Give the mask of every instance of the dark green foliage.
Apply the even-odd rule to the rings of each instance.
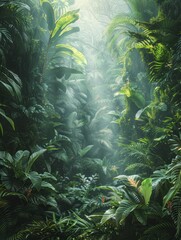
[[[79,49],[86,53],[84,46],[79,46],[84,40],[74,41],[72,34],[80,30],[74,23],[79,19],[79,10],[69,11],[68,7],[75,1],[47,1],[2,0],[0,4],[0,170],[0,216],[0,238],[5,240],[46,239],[84,240],[89,239],[107,240],[128,239],[142,240],[151,239],[177,240],[181,238],[181,176],[180,101],[180,64],[181,48],[180,29],[181,23],[180,13],[181,5],[179,0],[148,0],[126,0],[131,13],[121,14],[113,19],[107,30],[108,45],[117,64],[112,64],[112,59],[105,52],[105,40],[100,43],[95,41],[95,46],[91,47],[91,56],[88,62],[83,53]]]
[[[48,28],[51,32],[55,27],[55,20],[53,7],[51,5],[48,1],[40,1],[42,2],[42,6],[45,13],[46,13],[47,19]]]

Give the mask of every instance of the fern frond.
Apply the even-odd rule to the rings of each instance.
[[[171,203],[171,215],[173,219],[176,226],[176,236],[180,237],[181,235],[181,200],[180,195],[181,197],[181,190],[173,199]]]
[[[3,199],[13,198],[13,197],[21,199],[27,202],[27,199],[25,195],[21,193],[15,192],[10,191],[6,189],[3,185],[0,185],[0,198]]]
[[[20,232],[17,233],[12,235],[13,236],[8,237],[7,240],[22,240],[26,239],[26,234],[25,234],[20,231]]]
[[[170,221],[163,221],[163,222],[153,226],[144,231],[144,234],[142,238],[140,239],[142,240],[151,239],[151,237],[159,237],[163,239],[164,236],[164,239],[172,239],[169,237],[173,237],[174,240],[174,235],[176,234],[175,227],[175,225]]]
[[[149,149],[148,150],[148,145],[147,145],[143,143],[136,142],[132,143],[128,145],[120,145],[122,146],[121,153],[123,155],[128,159],[133,157],[135,162],[135,158],[141,162],[147,162]]]
[[[135,164],[131,164],[127,167],[126,167],[124,171],[130,173],[134,173],[142,171],[147,171],[151,172],[152,171],[152,167],[148,164],[140,163],[133,163]]]

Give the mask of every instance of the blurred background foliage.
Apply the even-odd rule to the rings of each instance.
[[[180,79],[181,75],[180,64],[181,49],[180,32],[181,21],[180,14],[181,4],[179,0],[128,0],[122,1],[100,0],[93,1],[63,0],[0,0],[0,155],[0,215],[0,239],[5,240],[29,240],[87,239],[114,240],[118,239],[153,240],[179,240],[181,236],[181,183],[181,137],[180,128],[181,110]]]

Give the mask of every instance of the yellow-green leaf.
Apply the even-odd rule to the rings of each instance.
[[[72,57],[73,57],[78,64],[85,64],[86,66],[87,62],[87,61],[84,55],[78,50],[74,47],[67,44],[59,44],[57,45],[56,46],[58,52],[59,50],[62,54],[71,56]]]
[[[59,36],[64,29],[69,25],[72,23],[73,23],[79,19],[78,10],[73,10],[75,11],[70,11],[65,14],[58,19],[56,23],[55,27],[52,32],[51,37],[52,41],[53,40],[58,36]]]
[[[152,179],[150,178],[146,178],[146,179],[142,181],[140,188],[141,189],[139,189],[144,198],[146,206],[148,203],[149,203],[152,192]]]

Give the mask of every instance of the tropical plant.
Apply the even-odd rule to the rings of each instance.
[[[181,141],[178,133],[180,129],[180,19],[179,10],[181,6],[180,1],[126,0],[130,13],[115,17],[108,28],[108,46],[114,54],[113,60],[106,52],[105,41],[96,40],[88,20],[85,25],[89,34],[78,39],[78,28],[74,24],[79,18],[79,10],[70,10],[67,8],[75,2],[71,0],[63,1],[51,0],[31,1],[19,0],[2,0],[0,5],[0,131],[2,135],[0,139],[0,212],[3,217],[0,221],[0,235],[2,239],[50,239],[54,240],[63,239],[71,240],[75,239],[124,240],[132,239],[139,240],[149,239],[156,240],[163,238],[166,240],[181,239],[180,214],[181,209],[180,160]],[[111,5],[109,1],[102,7],[98,1],[91,5],[92,16],[96,8],[100,9],[102,22],[115,13],[107,11]],[[114,176],[123,173],[140,174],[128,176],[122,175]],[[82,51],[87,55],[89,66],[85,68],[87,61]],[[113,2],[112,7],[118,12]],[[171,144],[170,150],[167,144]]]
[[[25,224],[29,222],[33,219],[37,219],[43,217],[45,213],[45,208],[50,211],[54,209],[58,210],[57,203],[55,199],[56,191],[54,185],[56,181],[56,178],[48,172],[41,173],[31,170],[35,162],[47,149],[40,149],[40,150],[31,154],[27,151],[19,151],[13,156],[6,152],[1,152],[0,155],[1,190],[0,204],[1,212],[4,216],[4,218],[1,222],[1,232],[3,236],[7,236],[12,233],[12,232],[16,233],[19,229],[18,225]],[[13,227],[13,231],[8,230]],[[36,213],[33,211],[39,211]]]
[[[30,240],[37,239],[43,240],[48,239],[54,240],[56,239],[60,239],[62,238],[67,240],[78,235],[77,231],[73,230],[76,223],[72,218],[68,217],[60,218],[61,219],[57,220],[54,214],[52,219],[44,221],[34,221],[30,224],[26,226],[26,228],[20,231],[15,235],[11,239],[15,238],[16,240],[20,240],[25,238]]]
[[[103,195],[101,191],[96,188],[99,182],[98,181],[98,175],[93,175],[89,177],[87,177],[84,175],[80,174],[76,174],[74,178],[71,181],[69,178],[63,179],[61,188],[60,189],[61,193],[59,196],[59,200],[61,204],[60,208],[62,212],[70,211],[71,210],[75,212],[80,215],[84,214],[91,214],[96,211],[97,211],[102,208],[106,206],[105,205],[102,199]]]
[[[103,223],[104,223],[110,219],[113,218],[118,224],[122,224],[127,217],[127,216],[133,212],[134,212],[135,216],[140,223],[146,224],[147,213],[146,212],[146,207],[149,203],[152,192],[152,188],[151,179],[144,179],[139,187],[138,184],[139,182],[135,180],[136,176],[131,177],[127,177],[123,175],[118,176],[114,179],[123,181],[123,185],[127,188],[124,188],[121,186],[117,188],[116,187],[114,192],[114,186],[112,189],[115,194],[111,200],[115,207],[117,204],[117,209],[107,210],[107,211],[112,213],[108,216],[106,212],[105,213],[101,221]],[[116,196],[117,196],[117,193],[122,198],[118,197],[116,201],[115,195]],[[103,187],[104,190],[107,187]],[[111,191],[111,186],[110,189]]]

